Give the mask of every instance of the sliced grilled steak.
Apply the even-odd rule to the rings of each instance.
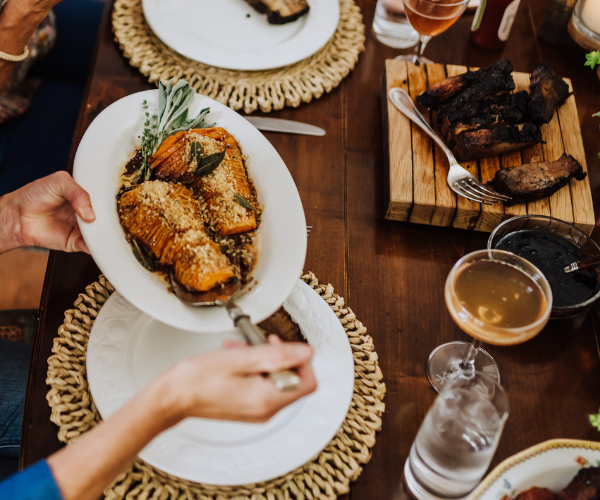
[[[558,495],[559,500],[600,500],[600,468],[598,467],[581,468],[575,477]]]
[[[564,154],[557,161],[526,164],[496,172],[494,179],[490,182],[498,192],[509,196],[513,199],[505,204],[510,205],[537,200],[552,195],[568,183],[572,177],[580,181],[586,177],[587,173],[583,171],[582,166],[572,156]],[[560,500],[568,500],[565,498]]]
[[[557,500],[557,495],[549,489],[537,487],[533,487],[518,494],[515,498],[515,500]]]
[[[541,63],[534,71],[531,75],[529,101],[530,112],[533,120],[540,124],[550,122],[555,110],[564,104],[570,94],[568,86],[546,63]]]
[[[482,129],[464,132],[458,135],[451,135],[451,148],[455,156],[458,161],[468,161],[494,155],[506,153],[512,151],[538,143],[542,140],[540,128],[535,123],[527,123],[518,125],[504,125],[489,129]]]
[[[475,87],[471,94],[477,98],[487,95],[495,95],[501,92],[509,92],[515,88],[512,78],[512,64],[507,60],[501,60],[485,68],[472,72],[470,70],[463,74],[448,78],[430,87],[416,98],[417,102],[422,105],[431,109],[436,110],[456,97],[461,97],[468,88]],[[512,87],[507,81],[512,82]]]
[[[282,25],[294,21],[309,12],[309,6],[306,0],[246,0],[254,9],[263,14],[267,14],[267,19],[270,24]]]
[[[299,327],[283,307],[281,307],[274,314],[262,322],[257,325],[268,334],[276,334],[283,340],[289,342],[306,342]]]
[[[460,106],[452,105],[441,119],[441,127],[443,135],[450,146],[452,137],[466,131],[484,128],[492,128],[502,124],[514,124],[523,123],[529,121],[528,104],[528,95],[526,91],[518,92],[470,102]]]

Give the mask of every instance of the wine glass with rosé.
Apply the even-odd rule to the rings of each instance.
[[[431,38],[445,31],[458,20],[467,7],[469,0],[403,0],[405,8],[406,16],[413,27],[419,34],[419,41],[414,55],[401,55],[395,59],[411,61],[416,64],[424,64],[433,62],[422,56],[427,44]]]
[[[430,355],[427,365],[427,372],[430,383],[439,392],[450,375],[458,371],[468,373],[474,370],[481,371],[500,383],[500,376],[497,365],[491,356],[481,348],[482,342],[498,345],[516,345],[531,339],[541,331],[548,321],[552,306],[552,293],[548,282],[540,270],[524,258],[503,250],[481,250],[466,255],[455,264],[447,279],[445,287],[445,300],[451,316],[461,329],[474,338],[473,343],[463,342],[451,342],[438,347]]]

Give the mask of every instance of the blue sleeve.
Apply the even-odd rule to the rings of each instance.
[[[62,500],[61,493],[47,464],[46,461],[40,461],[0,483],[0,499],[23,500]]]

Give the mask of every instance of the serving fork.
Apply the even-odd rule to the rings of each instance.
[[[192,292],[177,281],[173,271],[170,271],[170,279],[174,293],[181,302],[193,307],[210,307],[214,306],[225,307],[228,315],[250,345],[260,345],[269,343],[261,330],[251,322],[249,316],[234,302],[234,298],[240,293],[240,284],[237,279],[204,292]],[[291,370],[282,370],[268,374],[278,390],[292,390],[298,388],[301,381],[297,373]]]
[[[473,201],[489,205],[506,201],[511,199],[510,197],[496,192],[487,187],[458,163],[451,151],[422,115],[407,92],[399,88],[391,88],[388,95],[390,100],[396,108],[418,125],[429,135],[444,152],[448,159],[450,168],[448,174],[447,181],[450,188],[457,194]]]

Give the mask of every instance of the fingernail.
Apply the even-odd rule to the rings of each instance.
[[[91,207],[87,207],[83,209],[83,216],[84,220],[91,221],[95,220],[95,215],[93,210]]]

